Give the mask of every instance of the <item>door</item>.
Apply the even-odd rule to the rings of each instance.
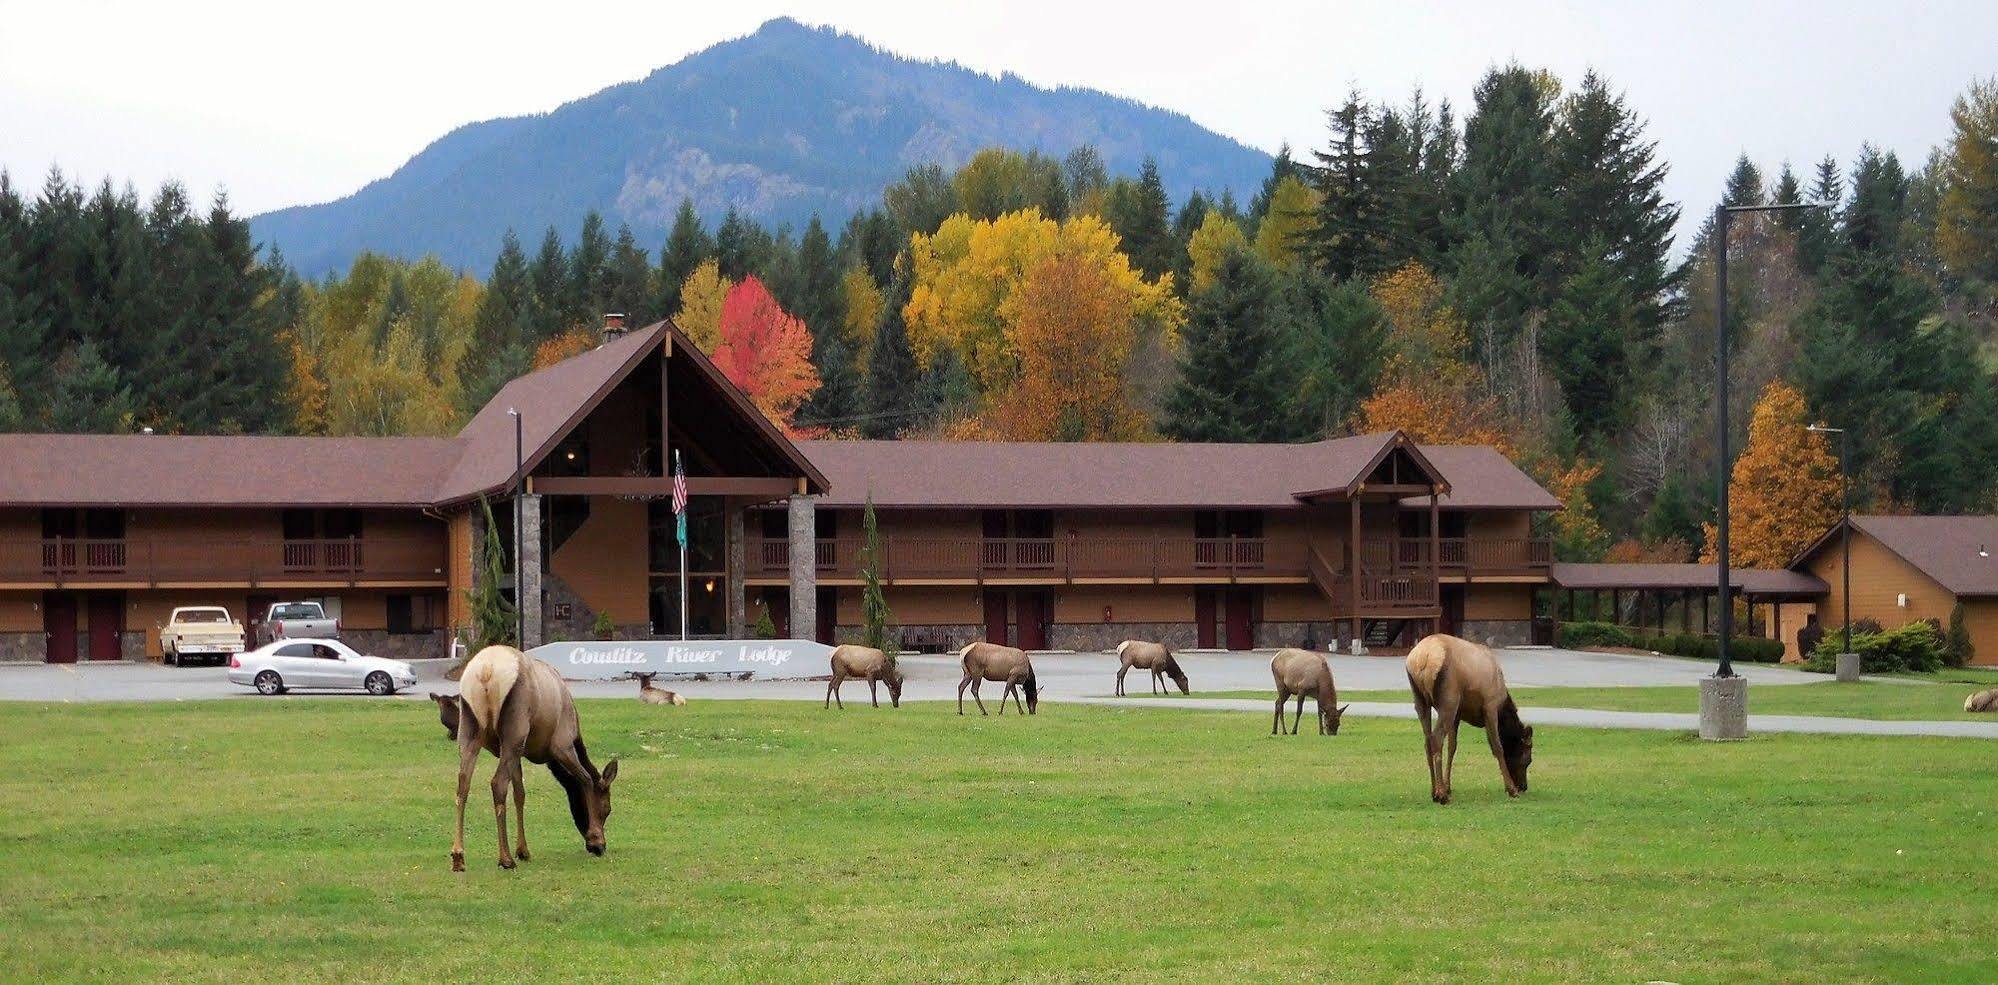
[[[268,641],[267,629],[265,625],[265,618],[271,606],[277,604],[279,600],[275,595],[248,595],[246,602],[246,611],[243,615],[243,623],[247,637],[246,644],[248,648],[254,648]]]
[[[1007,594],[1002,591],[988,589],[983,595],[985,633],[985,641],[1008,646],[1010,640],[1008,632]]]
[[[305,643],[286,643],[272,650],[268,659],[271,668],[277,672],[287,687],[316,687],[321,673],[313,653],[313,645]]]
[[[1466,587],[1460,584],[1446,584],[1439,586],[1440,618],[1440,631],[1445,634],[1460,637],[1464,616]]]
[[[104,592],[90,594],[87,603],[89,660],[116,660],[121,658],[120,635],[122,631],[123,593]]]
[[[1217,646],[1216,623],[1216,602],[1215,589],[1202,588],[1195,591],[1196,647],[1203,649],[1213,649]]]
[[[1018,627],[1018,641],[1016,645],[1025,650],[1045,650],[1048,645],[1048,629],[1051,601],[1047,593],[1038,591],[1017,592],[1016,604]]]
[[[46,660],[50,663],[75,663],[78,658],[78,645],[77,634],[78,612],[76,597],[70,593],[46,592],[43,598],[44,631],[47,644]]]
[[[1251,590],[1246,588],[1232,588],[1227,590],[1225,599],[1227,644],[1229,650],[1251,650],[1254,644],[1253,625],[1253,595]]]
[[[837,627],[837,617],[838,591],[836,587],[819,587],[817,591],[816,614],[816,640],[822,644],[833,645]]]

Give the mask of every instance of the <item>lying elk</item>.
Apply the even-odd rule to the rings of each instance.
[[[1964,705],[1964,712],[1978,713],[1998,711],[1998,688],[1993,688],[1972,694],[1966,698]]]
[[[652,682],[657,676],[657,672],[635,672],[631,675],[640,684],[639,699],[642,703],[657,705],[685,706],[687,702],[683,696],[676,692],[656,687]]]
[[[982,714],[988,714],[980,696],[980,687],[983,681],[1003,682],[1006,686],[1000,698],[1001,716],[1009,694],[1018,707],[1023,692],[1026,701],[1021,711],[1028,715],[1037,714],[1038,690],[1033,668],[1026,652],[1018,648],[985,642],[973,642],[960,651],[963,677],[957,689],[958,714],[963,715],[962,696],[968,685]]]
[[[1425,637],[1411,650],[1405,662],[1414,702],[1424,732],[1425,750],[1432,781],[1432,799],[1439,804],[1448,804],[1452,794],[1452,770],[1460,721],[1484,728],[1508,795],[1516,797],[1528,789],[1527,772],[1532,760],[1533,729],[1523,724],[1496,657],[1488,648],[1456,637],[1438,634]],[[1432,712],[1438,717],[1432,728]]]
[[[601,856],[605,850],[604,825],[610,813],[610,788],[619,771],[614,759],[599,773],[589,758],[580,733],[580,723],[570,690],[553,667],[510,646],[498,645],[483,648],[468,663],[462,675],[455,710],[447,709],[447,700],[433,696],[440,706],[440,718],[457,741],[460,759],[456,792],[456,832],[451,853],[453,871],[464,871],[464,810],[480,749],[493,753],[499,761],[491,785],[498,836],[498,866],[509,870],[530,856],[524,830],[524,787],[521,759],[546,765],[567,793],[572,817],[589,853]],[[519,827],[517,846],[509,852],[505,797],[510,783]]]
[[[891,706],[897,708],[905,679],[894,659],[881,650],[861,645],[846,644],[834,648],[830,655],[831,674],[828,686],[826,704],[828,708],[836,702],[843,710],[843,700],[839,694],[840,687],[847,679],[864,679],[868,684],[872,706],[878,708],[877,683],[885,681],[891,697]]]
[[[1170,692],[1162,685],[1161,676],[1170,677],[1184,694],[1190,694],[1189,680],[1167,646],[1161,643],[1135,640],[1125,640],[1119,644],[1115,651],[1120,659],[1120,667],[1116,676],[1115,695],[1125,696],[1125,676],[1133,666],[1150,672],[1153,694]]]
[[[1321,653],[1295,648],[1283,648],[1274,655],[1270,665],[1276,688],[1272,735],[1282,734],[1281,717],[1285,702],[1295,696],[1296,708],[1289,734],[1297,734],[1301,719],[1302,705],[1307,696],[1315,698],[1317,705],[1318,735],[1337,735],[1346,707],[1338,705],[1336,688],[1327,656]]]

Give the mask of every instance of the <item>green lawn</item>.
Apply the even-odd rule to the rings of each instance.
[[[1864,682],[1849,684],[1826,683],[1750,686],[1749,708],[1752,714],[1797,715],[1892,720],[1965,720],[1998,722],[1998,715],[1967,713],[1962,710],[1963,698],[1979,688],[1975,685],[1925,685]],[[1653,686],[1649,687],[1526,687],[1510,689],[1519,704],[1530,711],[1534,706],[1623,711],[1697,713],[1698,688],[1686,686]],[[1407,689],[1339,691],[1340,701],[1409,702]],[[1196,692],[1194,697],[1243,698],[1274,702],[1274,690]]]
[[[1455,804],[1431,805],[1415,727],[1406,721],[1350,720],[1339,737],[1269,737],[1258,714],[1046,705],[1037,718],[958,718],[947,703],[828,713],[809,703],[711,701],[665,710],[627,701],[584,702],[585,729],[597,759],[623,758],[606,858],[587,857],[546,772],[529,775],[532,862],[498,871],[483,764],[468,815],[468,874],[447,871],[454,757],[427,702],[249,699],[180,704],[0,707],[0,980],[176,978],[318,981],[648,977],[746,981],[851,979],[1502,980],[1992,980],[1998,977],[1998,874],[1991,857],[1993,744],[1967,740],[1777,735],[1711,745],[1674,733],[1541,728],[1530,793],[1509,802],[1478,739],[1464,746]]]

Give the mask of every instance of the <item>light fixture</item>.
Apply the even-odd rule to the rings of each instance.
[[[711,594],[715,589],[715,580],[711,578],[704,581],[704,589]]]
[[[1978,550],[1978,555],[1982,558],[1987,558],[1990,556],[1987,547],[1981,544]]]
[[[566,459],[573,462],[577,457],[576,452],[572,450],[565,452]]]

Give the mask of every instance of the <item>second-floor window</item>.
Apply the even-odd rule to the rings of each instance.
[[[345,539],[361,537],[363,532],[362,512],[354,509],[291,509],[283,511],[282,519],[283,537],[288,540]]]

